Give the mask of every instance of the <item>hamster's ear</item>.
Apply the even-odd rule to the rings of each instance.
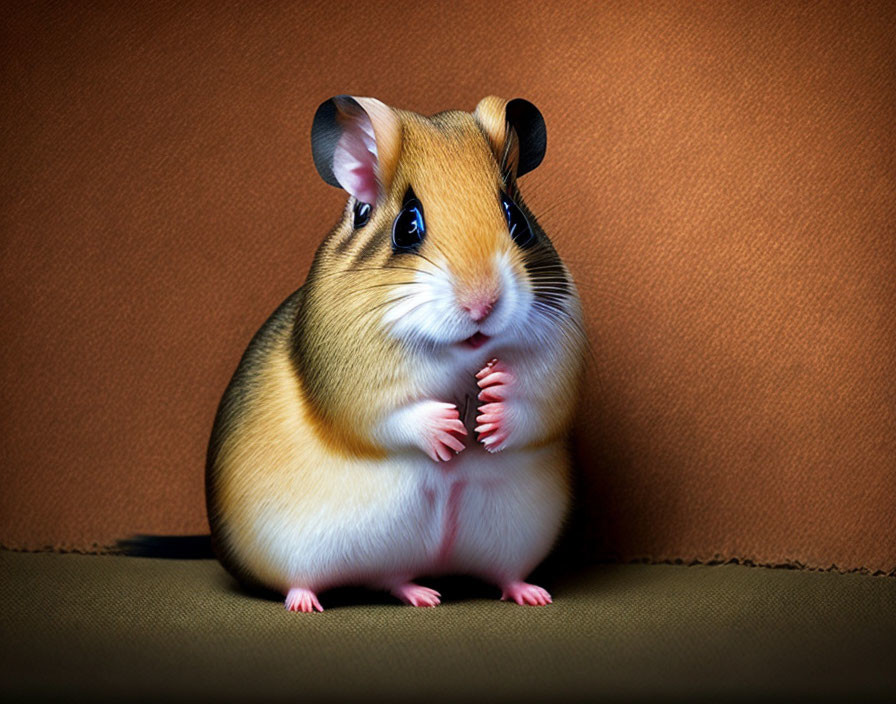
[[[514,170],[517,177],[534,169],[542,162],[546,149],[546,126],[540,111],[529,101],[519,98],[508,101],[491,95],[480,101],[473,115],[486,134],[502,170]]]
[[[330,185],[341,187],[361,202],[373,204],[385,194],[394,171],[399,152],[401,131],[397,115],[387,106],[376,99],[342,95],[331,98],[320,105],[314,117],[311,136],[313,160],[320,175]]]

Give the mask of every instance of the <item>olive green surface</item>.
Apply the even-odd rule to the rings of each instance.
[[[246,700],[253,699],[396,701],[472,700],[533,701],[559,697],[598,699],[731,699],[757,696],[885,697],[896,693],[896,578],[741,566],[598,565],[576,574],[546,580],[556,600],[548,607],[523,607],[498,601],[493,588],[466,580],[431,582],[443,590],[443,605],[429,610],[395,604],[387,595],[349,589],[323,595],[324,614],[289,614],[279,602],[242,592],[214,560],[178,561],[109,556],[13,553],[0,551],[0,696],[59,697]]]

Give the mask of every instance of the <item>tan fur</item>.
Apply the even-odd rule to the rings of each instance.
[[[342,258],[333,253],[337,245],[351,234],[351,220],[347,217],[328,240],[309,278],[316,284],[308,293],[308,327],[317,344],[330,350],[320,357],[324,367],[308,370],[311,376],[323,375],[338,382],[325,407],[313,409],[316,427],[328,436],[340,451],[360,456],[373,456],[380,450],[369,441],[371,429],[381,415],[381,408],[394,406],[411,393],[405,371],[410,361],[401,346],[381,335],[364,334],[381,311],[391,284],[412,280],[413,271],[382,268],[390,256],[386,247],[356,271],[352,264],[368,237],[380,227],[388,227],[400,208],[400,202],[409,182],[424,203],[431,232],[421,250],[422,256],[446,258],[463,291],[476,292],[496,287],[496,272],[486,263],[495,251],[505,251],[519,271],[522,267],[522,255],[508,238],[495,193],[501,176],[493,154],[487,148],[472,115],[462,112],[441,113],[438,126],[413,113],[395,110],[402,132],[400,159],[382,202],[374,210],[372,219]],[[402,261],[401,267],[419,266],[411,255]]]
[[[443,261],[455,278],[457,298],[498,289],[498,273],[490,261],[502,254],[517,274],[524,274],[524,255],[510,238],[496,194],[503,186],[500,162],[514,136],[504,134],[503,107],[506,101],[491,97],[481,102],[475,115],[453,111],[429,118],[364,102],[379,141],[386,165],[379,171],[381,193],[367,226],[353,232],[350,200],[344,217],[318,251],[305,285],[262,329],[231,383],[213,432],[208,471],[210,520],[222,551],[241,572],[277,590],[294,586],[263,540],[269,515],[301,530],[317,530],[313,517],[325,513],[329,524],[350,526],[361,515],[389,514],[390,507],[401,504],[407,477],[420,472],[405,468],[374,441],[374,430],[389,411],[420,397],[413,370],[421,364],[414,351],[384,333],[379,323],[384,306],[404,282],[411,282],[422,261]],[[548,380],[550,391],[532,401],[545,421],[535,437],[515,455],[494,460],[496,468],[517,462],[520,476],[531,476],[518,487],[521,511],[535,511],[543,501],[558,527],[567,503],[569,462],[563,442],[573,413],[581,369],[582,339],[568,330],[569,342],[549,367],[534,369],[535,378]],[[392,256],[390,246],[377,245],[397,214],[409,183],[425,206],[427,237],[417,255]],[[484,449],[473,446],[459,456],[460,463],[492,461]],[[574,317],[581,318],[576,296],[570,300]],[[471,368],[468,395],[478,393]]]
[[[473,115],[487,136],[499,165],[502,169],[509,168],[515,173],[519,152],[516,136],[512,129],[508,129],[505,117],[505,110],[508,101],[495,96],[487,96],[480,101]]]
[[[438,254],[446,259],[453,274],[458,277],[460,290],[494,285],[495,271],[487,264],[492,254],[501,250],[511,251],[506,234],[506,226],[496,200],[496,187],[500,181],[500,173],[491,154],[483,142],[482,135],[469,113],[453,112],[443,115],[443,126],[438,127],[419,119],[406,119],[404,123],[406,137],[403,158],[397,173],[399,182],[413,183],[416,192],[425,205],[431,232],[420,253],[433,258]]]
[[[289,356],[288,339],[284,338],[276,343],[259,366],[258,385],[245,407],[245,412],[231,428],[219,451],[216,464],[216,481],[219,488],[217,509],[226,519],[226,542],[256,577],[266,584],[280,586],[280,576],[275,565],[269,564],[254,546],[260,507],[270,508],[277,504],[299,524],[303,514],[311,514],[322,506],[330,506],[333,512],[351,516],[358,508],[353,498],[374,501],[379,497],[386,502],[389,488],[381,486],[378,480],[365,491],[359,482],[374,479],[368,474],[359,473],[349,478],[356,491],[346,491],[344,483],[338,479],[351,467],[342,451],[335,452],[331,440],[309,412]]]

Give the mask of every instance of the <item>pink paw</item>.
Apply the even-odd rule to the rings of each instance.
[[[429,406],[423,421],[423,429],[422,448],[436,462],[449,460],[466,447],[458,436],[464,436],[468,433],[460,419],[458,410],[454,404],[433,401]]]
[[[497,452],[505,448],[510,434],[507,416],[507,399],[515,382],[515,377],[508,367],[498,360],[493,358],[476,376],[481,391],[478,396],[479,400],[485,402],[480,408],[475,430],[478,434],[478,439],[489,452]]]
[[[322,613],[323,609],[316,595],[312,591],[301,588],[291,588],[286,595],[285,606],[287,610],[306,613],[310,613],[316,610]]]
[[[552,603],[552,599],[550,595],[546,590],[539,586],[523,582],[512,582],[503,586],[501,601],[510,599],[521,605],[543,606]]]
[[[398,586],[392,589],[392,593],[402,601],[407,604],[417,607],[434,607],[440,604],[440,596],[439,592],[429,588],[409,582]]]

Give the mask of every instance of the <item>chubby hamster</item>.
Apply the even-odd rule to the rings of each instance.
[[[413,606],[436,606],[441,595],[414,580],[436,575],[467,574],[495,584],[507,600],[530,605],[550,604],[548,591],[523,580],[553,547],[568,509],[570,494],[568,435],[582,372],[584,344],[579,297],[569,272],[523,200],[516,180],[539,165],[547,147],[542,114],[528,101],[484,98],[472,113],[454,110],[427,117],[390,107],[372,98],[339,96],[322,103],[313,120],[313,160],[324,181],[345,190],[349,198],[340,220],[318,248],[304,285],[283,302],[253,338],[223,396],[214,423],[207,460],[207,505],[216,553],[239,580],[281,592],[290,611],[321,611],[320,592],[351,583],[386,590]]]

